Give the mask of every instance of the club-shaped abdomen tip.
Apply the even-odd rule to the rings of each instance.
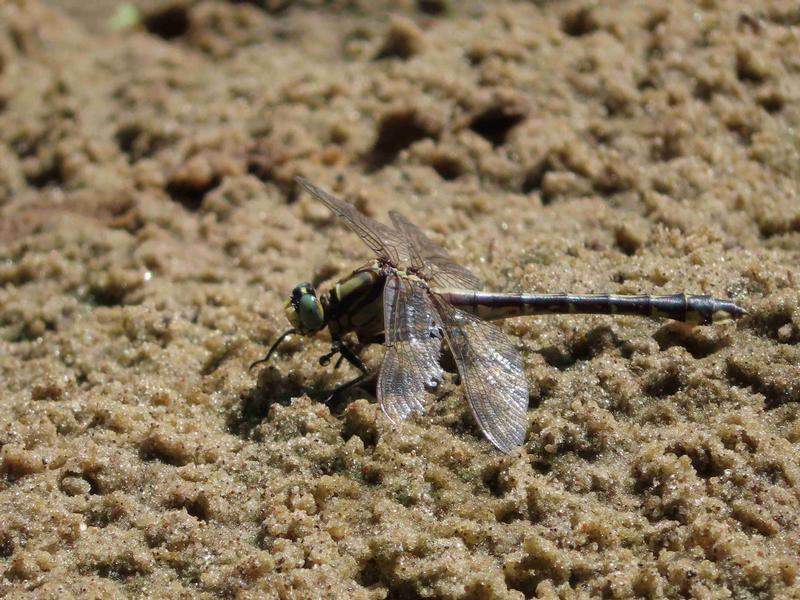
[[[732,301],[718,299],[714,299],[713,302],[714,305],[711,317],[712,323],[716,324],[725,322],[736,319],[748,314],[746,310]]]

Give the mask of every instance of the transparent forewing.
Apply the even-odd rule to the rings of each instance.
[[[438,314],[426,286],[420,282],[391,274],[387,279],[384,290],[384,321],[386,340],[386,352],[381,368],[377,386],[379,402],[383,410],[392,421],[396,422],[407,417],[412,413],[424,413],[426,396],[437,387],[442,379],[442,370],[439,363],[443,333]]]
[[[528,388],[521,357],[505,333],[494,325],[450,305],[441,298],[437,298],[436,302],[445,326],[444,333],[455,360],[465,390],[465,394],[478,424],[485,435],[498,449],[507,453],[524,442],[527,426]]]
[[[411,251],[410,263],[427,279],[436,286],[478,290],[482,288],[482,281],[469,270],[453,261],[446,251],[427,237],[420,229],[401,214],[391,210],[389,215],[398,231],[402,233],[407,241]]]
[[[343,220],[348,227],[360,237],[377,256],[388,260],[395,266],[403,265],[409,261],[411,253],[409,246],[404,236],[381,223],[361,213],[351,204],[337,198],[299,176],[295,180],[318,200],[324,204],[336,215]]]

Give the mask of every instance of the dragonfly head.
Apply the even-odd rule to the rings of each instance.
[[[311,283],[304,282],[297,285],[284,306],[285,314],[293,327],[280,335],[270,348],[266,356],[250,365],[251,370],[257,365],[268,362],[283,340],[289,336],[297,333],[308,336],[312,335],[325,327],[326,323],[323,306],[316,294],[315,290]]]
[[[326,326],[325,317],[323,307],[312,284],[304,282],[297,285],[293,290],[291,296],[285,305],[285,313],[293,328],[303,335],[312,335]]]

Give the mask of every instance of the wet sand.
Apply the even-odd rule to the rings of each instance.
[[[545,598],[620,597],[787,598],[800,596],[800,13],[795,1],[749,2],[311,2],[146,1],[139,16],[123,18],[113,2],[0,3],[0,594],[6,597]],[[353,371],[318,365],[328,338],[290,339],[269,365],[247,369],[287,327],[282,304],[297,281],[312,281],[323,290],[370,258],[366,248],[292,180],[302,174],[382,221],[397,208],[485,280],[487,290],[710,294],[734,299],[751,313],[739,322],[696,328],[649,319],[602,316],[535,317],[503,323],[524,356],[530,388],[529,433],[524,447],[506,457],[482,438],[452,374],[426,416],[393,427],[376,406],[370,385],[330,408],[320,401]],[[363,357],[376,370],[383,351],[373,345]]]

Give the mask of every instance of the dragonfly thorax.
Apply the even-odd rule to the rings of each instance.
[[[322,305],[313,286],[306,281],[295,286],[289,299],[284,306],[285,313],[293,328],[303,335],[312,335],[326,326],[325,313]]]

